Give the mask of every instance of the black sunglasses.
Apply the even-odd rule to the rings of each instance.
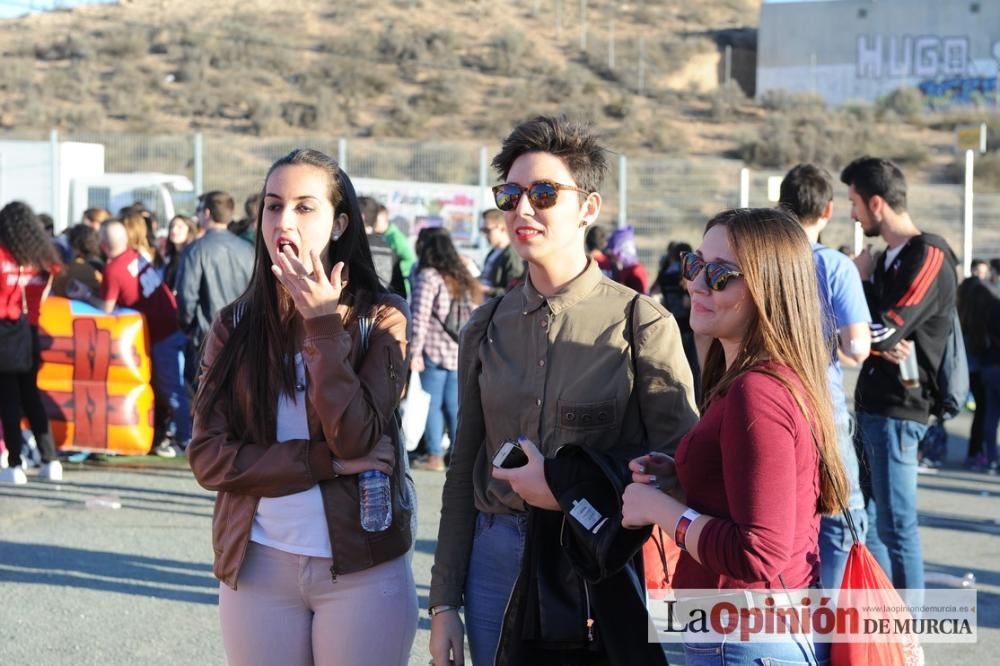
[[[546,209],[555,205],[560,190],[568,190],[590,195],[588,191],[575,187],[561,184],[550,181],[543,180],[532,183],[529,187],[525,188],[515,183],[503,183],[492,188],[497,208],[503,211],[512,211],[518,206],[522,193],[527,192],[529,202],[534,209]]]
[[[707,262],[700,256],[693,252],[682,252],[681,257],[681,271],[684,278],[689,281],[694,281],[704,268],[705,284],[713,291],[722,291],[726,286],[730,278],[744,277],[742,272],[725,263],[719,262]]]

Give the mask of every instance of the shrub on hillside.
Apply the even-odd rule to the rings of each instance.
[[[1000,193],[1000,152],[992,152],[985,155],[976,156],[973,172],[974,176],[974,187],[977,192]],[[942,174],[942,179],[946,182],[960,184],[964,183],[965,177],[965,156],[957,156],[954,161],[945,167]]]
[[[454,76],[444,75],[432,79],[423,85],[418,93],[409,99],[414,112],[428,117],[457,114],[463,111],[464,87]]]
[[[905,165],[920,165],[929,158],[928,150],[922,144],[902,137],[882,126],[845,122],[842,116],[824,113],[796,115],[772,113],[756,135],[745,139],[738,150],[739,155],[747,164],[767,168],[783,168],[799,162],[811,162],[845,164],[859,155],[868,154],[883,156]]]
[[[927,99],[919,89],[911,87],[901,87],[876,101],[875,107],[879,118],[887,120],[893,120],[897,118],[901,118],[911,122],[919,118],[925,111],[927,107]]]
[[[768,111],[786,113],[823,113],[826,109],[826,103],[823,98],[813,93],[799,93],[776,89],[765,91],[760,100],[760,106]]]
[[[95,40],[100,55],[109,57],[116,60],[135,59],[147,54],[149,50],[149,39],[146,31],[133,28],[121,28],[113,30],[110,34],[102,35],[98,33]]]
[[[524,36],[519,32],[512,32],[499,35],[490,42],[491,51],[486,60],[488,71],[506,74],[516,74],[522,71],[522,61],[528,49]]]
[[[73,59],[85,59],[93,55],[92,47],[85,41],[73,34],[69,34],[62,38],[48,44],[35,45],[35,57],[40,60],[49,61],[55,61]]]

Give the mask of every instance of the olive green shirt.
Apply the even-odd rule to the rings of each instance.
[[[673,453],[679,440],[697,421],[691,372],[683,350],[680,333],[672,315],[648,297],[640,296],[634,307],[634,337],[638,375],[633,397],[633,368],[628,319],[636,292],[605,277],[592,260],[584,272],[549,299],[533,288],[529,277],[523,285],[506,294],[495,308],[492,301],[477,309],[461,334],[459,357],[459,421],[444,493],[429,605],[461,605],[477,512],[510,513],[525,511],[525,504],[506,482],[491,478],[491,461],[503,442],[524,435],[536,443],[544,455],[551,458],[562,444],[575,443],[606,450],[625,445]]]

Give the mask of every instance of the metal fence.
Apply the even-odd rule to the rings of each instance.
[[[309,146],[337,156],[352,176],[407,181],[489,186],[496,179],[488,163],[499,147],[467,142],[418,142],[397,140],[329,139],[303,136],[271,139],[236,135],[150,135],[63,133],[57,140],[102,143],[105,147],[105,171],[112,172],[150,171],[188,175],[200,191],[229,190],[239,202],[259,189],[269,164],[295,147]],[[620,156],[611,160],[609,176],[602,191],[604,202],[601,223],[612,227],[626,222],[634,226],[640,257],[652,273],[670,240],[684,241],[696,245],[706,220],[721,209],[738,206],[744,198],[749,206],[773,206],[767,191],[769,178],[782,176],[781,172],[751,171],[741,187],[741,161],[712,158],[669,158]],[[919,229],[944,236],[964,263],[963,187],[959,185],[910,185],[909,192],[910,212]],[[984,258],[1000,257],[1000,193],[975,195],[971,255]],[[836,183],[834,216],[822,238],[827,245],[855,247],[855,225],[850,219],[846,187]],[[12,135],[0,133],[0,139],[51,140],[40,133]]]

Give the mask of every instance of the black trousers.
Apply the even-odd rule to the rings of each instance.
[[[986,388],[982,381],[982,375],[978,372],[970,373],[970,391],[976,404],[976,408],[974,412],[968,443],[967,457],[974,458],[983,452],[983,436],[986,411]]]
[[[3,426],[4,441],[9,452],[9,464],[13,467],[21,464],[22,442],[20,423],[22,416],[27,417],[41,454],[43,462],[49,462],[57,458],[48,418],[37,385],[37,379],[40,362],[40,347],[37,327],[32,326],[32,354],[33,358],[31,370],[21,373],[0,373],[0,420]]]

